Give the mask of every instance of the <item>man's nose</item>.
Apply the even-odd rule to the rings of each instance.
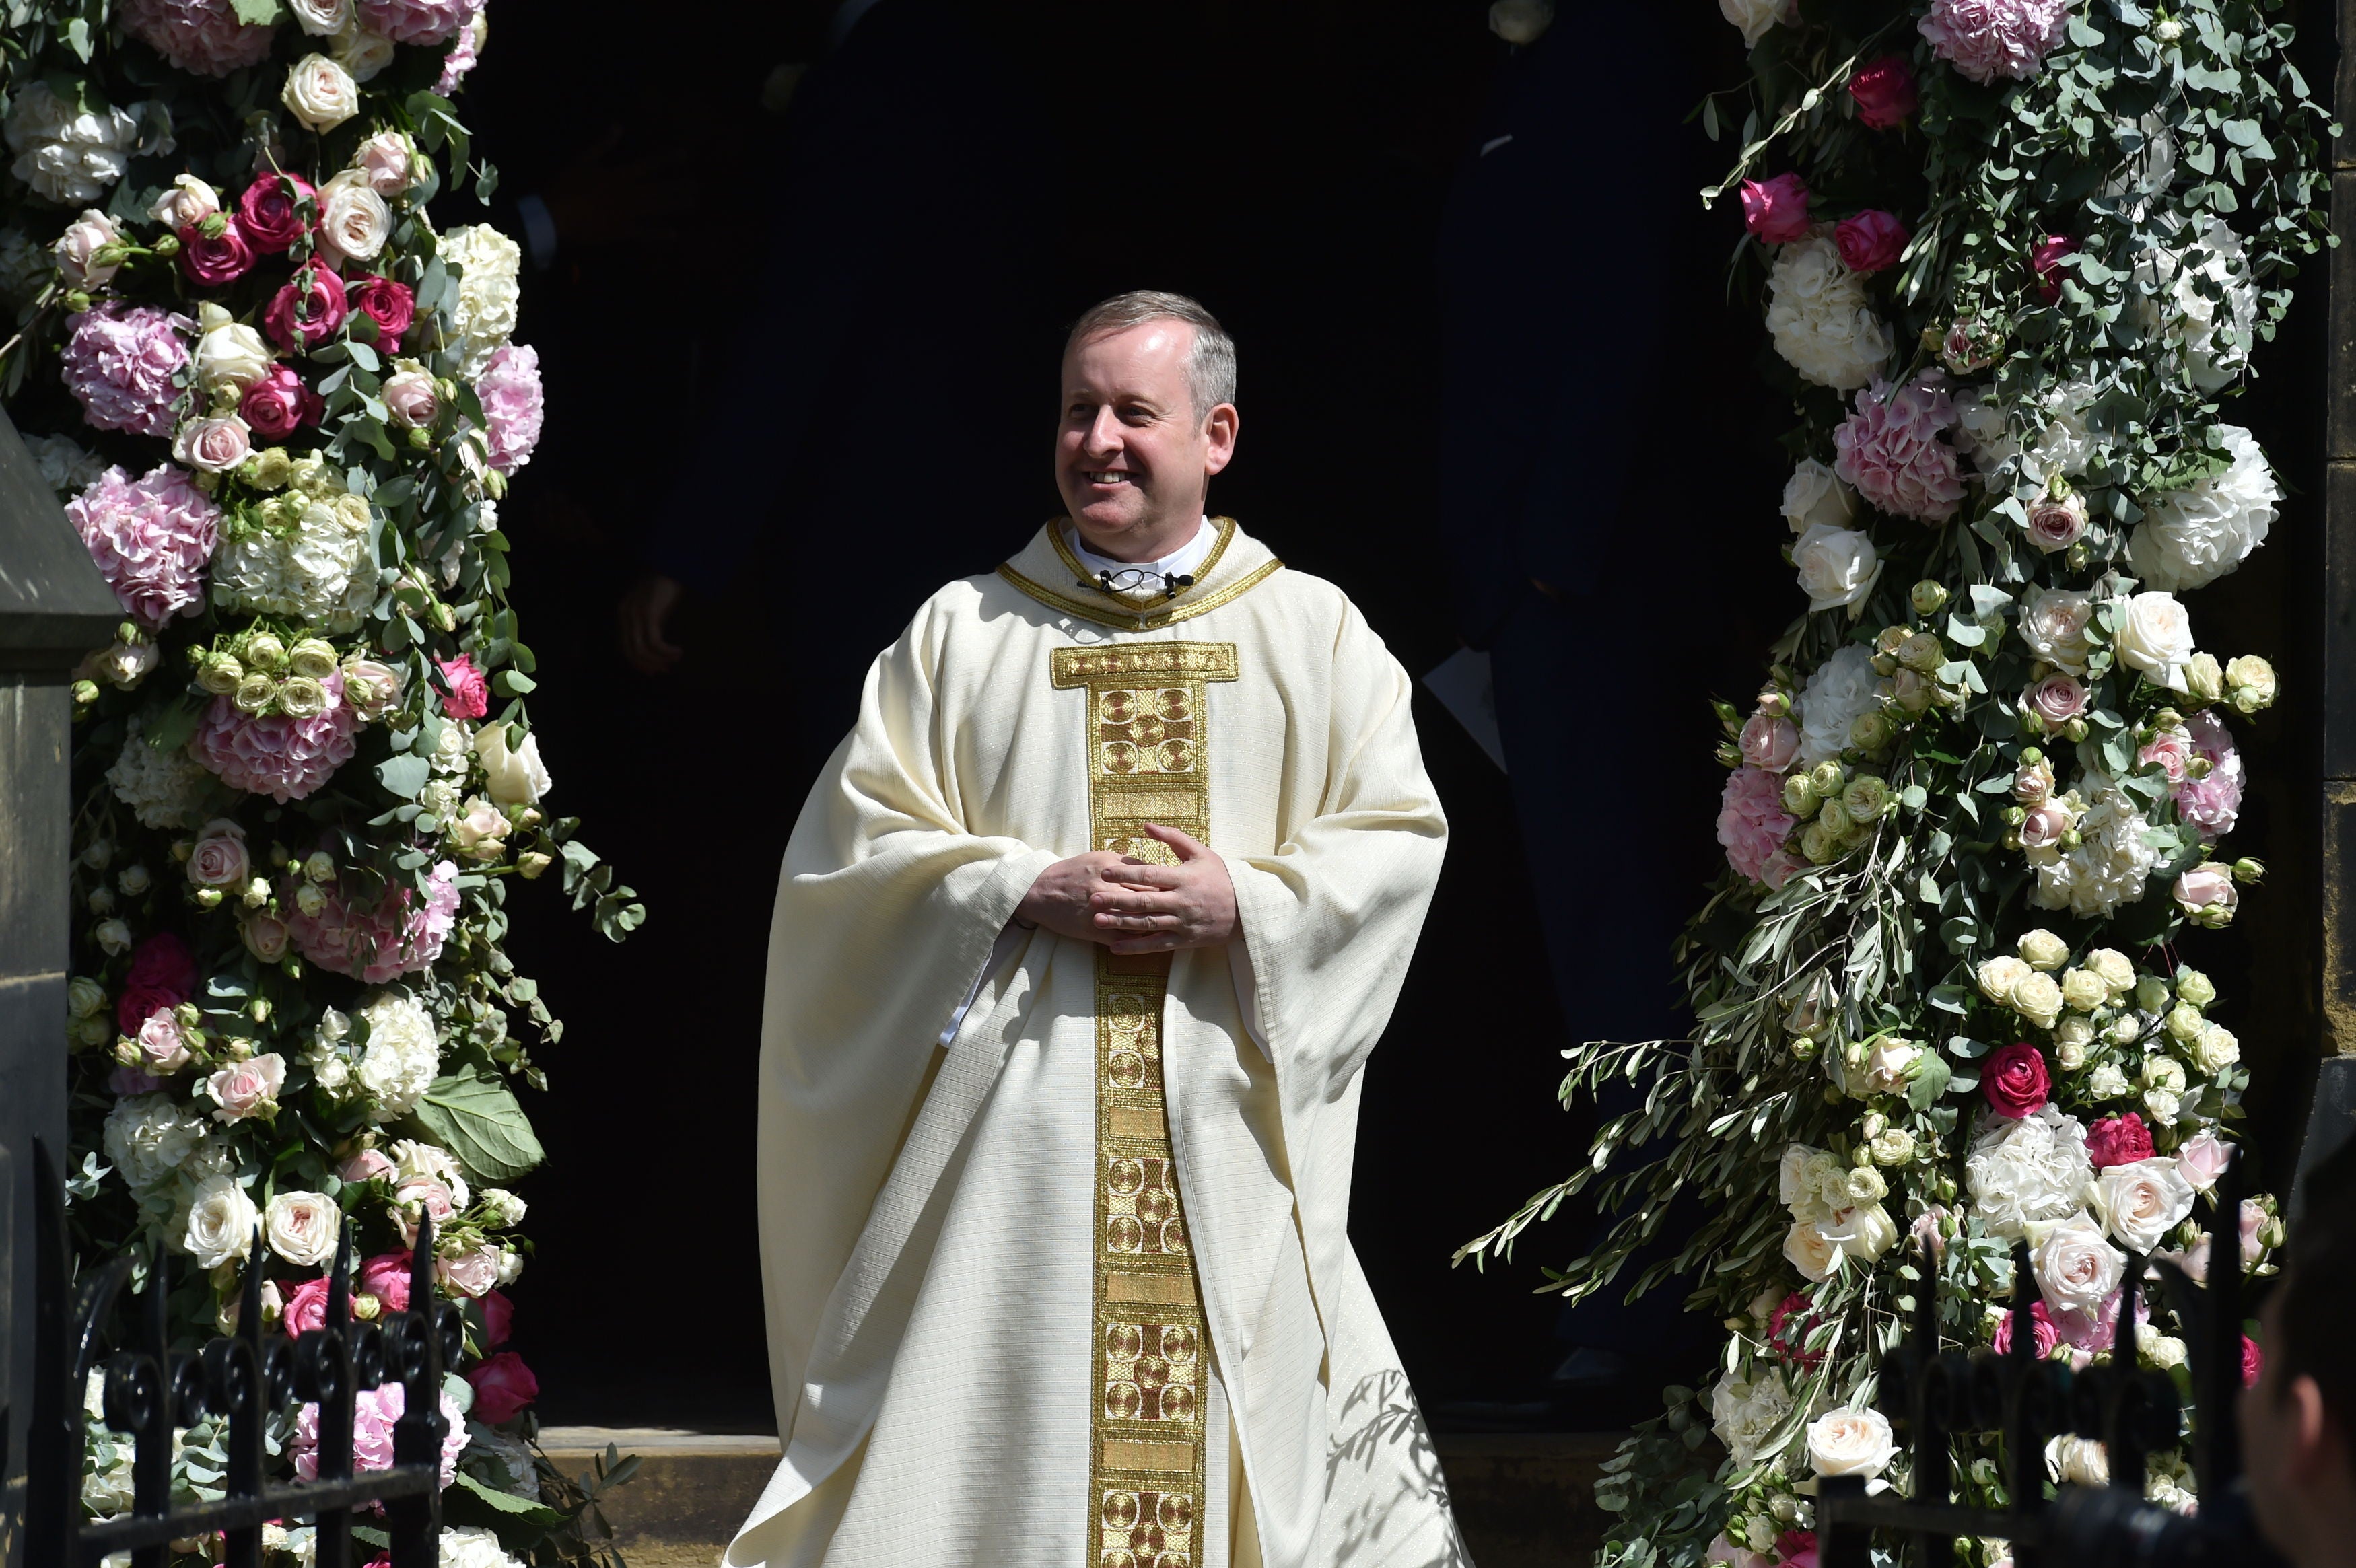
[[[1086,450],[1091,455],[1109,455],[1122,450],[1121,427],[1117,416],[1110,409],[1100,409],[1091,421],[1086,435]]]

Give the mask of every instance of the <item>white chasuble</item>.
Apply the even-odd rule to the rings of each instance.
[[[937,592],[869,671],[859,720],[806,802],[786,856],[772,935],[759,1083],[758,1189],[771,1357],[784,1459],[725,1559],[736,1568],[1304,1568],[1466,1564],[1434,1454],[1345,1232],[1362,1065],[1389,1017],[1439,870],[1446,827],[1419,759],[1406,676],[1344,596],[1219,519],[1216,540],[1183,590],[1114,594],[1096,585],[1054,524],[998,571]],[[1180,827],[1221,854],[1237,889],[1239,943],[1146,958],[1010,923],[1017,904],[1049,864],[1097,848],[1170,861],[1144,824]]]

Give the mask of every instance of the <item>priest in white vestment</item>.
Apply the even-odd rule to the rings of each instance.
[[[1236,443],[1234,347],[1202,306],[1174,294],[1108,300],[1076,326],[1066,357],[1056,475],[1069,510],[997,571],[937,591],[868,673],[859,720],[810,794],[787,853],[773,929],[761,1064],[758,1182],[766,1302],[783,1462],[724,1560],[738,1568],[1284,1568],[1467,1564],[1430,1443],[1345,1232],[1362,1070],[1391,1012],[1441,863],[1446,825],[1419,755],[1407,676],[1339,589],[1283,564],[1202,499]]]

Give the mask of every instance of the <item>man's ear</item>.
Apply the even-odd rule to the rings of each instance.
[[[1215,406],[1204,421],[1207,449],[1205,463],[1205,476],[1218,475],[1233,460],[1240,417],[1234,404],[1222,403]]]
[[[2340,1474],[2348,1460],[2346,1445],[2336,1424],[2330,1419],[2318,1382],[2313,1377],[2302,1375],[2291,1380],[2282,1393],[2288,1405],[2294,1439],[2289,1458],[2294,1478],[2303,1486],[2315,1485]]]

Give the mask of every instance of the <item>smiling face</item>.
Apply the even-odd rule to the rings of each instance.
[[[1058,440],[1055,477],[1068,511],[1088,549],[1120,560],[1152,560],[1182,547],[1199,526],[1209,477],[1222,471],[1233,456],[1238,417],[1231,403],[1196,413],[1186,371],[1196,329],[1184,321],[1162,319],[1088,338],[1067,348],[1062,369],[1064,405]]]

